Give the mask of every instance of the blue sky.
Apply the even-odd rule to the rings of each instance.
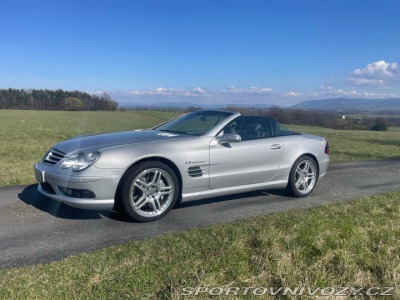
[[[106,91],[115,99],[126,102],[170,102],[181,101],[197,103],[270,103],[284,105],[306,100],[339,97],[373,98],[400,97],[400,2],[388,0],[374,1],[365,0],[303,1],[268,0],[196,1],[189,0],[105,1],[40,1],[0,0],[0,88],[37,88],[79,90],[95,93]]]

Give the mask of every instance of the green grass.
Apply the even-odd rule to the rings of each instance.
[[[0,271],[0,299],[57,299],[88,298],[181,299],[181,287],[210,286],[317,287],[342,286],[367,287],[396,286],[396,297],[400,298],[399,286],[400,282],[400,191],[384,195],[363,198],[349,203],[270,215],[163,236],[140,242],[134,242],[68,258],[52,263]],[[75,135],[147,128],[173,117],[178,113],[146,111],[124,112],[83,112],[15,111],[0,110],[0,162],[2,166],[0,173],[0,185],[33,184],[32,164],[39,159],[52,144]],[[292,130],[325,136],[330,141],[332,161],[344,161],[374,159],[387,159],[399,157],[400,129],[394,129],[389,132],[341,131],[315,127],[289,126]]]
[[[9,185],[17,185],[33,183],[35,179],[32,177],[33,167],[33,163],[39,160],[50,147],[57,142],[78,135],[148,128],[161,123],[177,115],[177,113],[150,111],[106,112],[75,112],[53,111],[0,110],[0,163],[2,167],[0,171],[0,186]]]
[[[301,126],[289,125],[289,129],[300,132],[308,133],[325,137],[330,142],[330,157],[332,162],[337,162],[363,160],[396,159],[400,158],[400,128],[392,128],[387,132],[366,131],[346,130],[337,130],[325,128],[306,126]]]
[[[182,299],[181,292],[182,287],[213,286],[309,287],[313,288],[322,287],[396,287],[394,298],[400,299],[400,192],[393,192],[384,195],[365,197],[351,202],[308,209],[273,214],[174,234],[170,234],[139,242],[133,242],[67,258],[57,262],[0,271],[0,299],[72,299],[79,298],[102,299]]]
[[[34,183],[32,166],[34,162],[39,160],[54,143],[77,135],[147,128],[163,122],[179,114],[172,112],[147,111],[111,112],[79,112],[43,111],[0,110],[0,163],[2,167],[0,171],[0,186],[29,184]],[[331,158],[332,162],[359,160],[399,158],[400,137],[399,130],[388,132],[354,131],[340,131],[315,127],[297,126],[288,126],[293,130],[325,136],[329,140],[331,147]]]

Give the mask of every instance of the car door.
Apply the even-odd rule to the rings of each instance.
[[[241,119],[233,121],[239,123],[237,133],[242,136],[242,141],[223,144],[218,142],[219,137],[214,138],[210,145],[210,166],[209,170],[210,180],[210,188],[214,189],[267,182],[272,180],[279,170],[284,150],[283,138],[274,135],[268,125],[269,119],[261,117],[238,117]],[[260,125],[263,129],[265,134],[257,135],[252,135],[256,128],[260,128]],[[228,124],[225,131],[232,131],[232,124]],[[225,133],[223,131],[220,136]],[[266,134],[267,131],[271,131]]]

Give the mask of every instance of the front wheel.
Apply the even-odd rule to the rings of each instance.
[[[305,197],[309,195],[314,189],[316,185],[318,177],[318,172],[317,167],[315,161],[311,157],[307,156],[302,156],[295,162],[292,168],[289,176],[289,180],[288,184],[287,189],[288,194],[298,197]]]
[[[175,173],[168,165],[157,161],[146,161],[135,166],[126,173],[122,179],[119,194],[119,199],[121,207],[126,214],[135,221],[142,222],[148,222],[160,219],[164,216],[174,207],[179,195],[179,182]]]

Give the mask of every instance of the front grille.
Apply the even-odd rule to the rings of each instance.
[[[49,165],[54,165],[58,162],[65,157],[65,153],[56,149],[53,148],[43,157],[42,162]]]
[[[69,188],[58,186],[58,188],[62,194],[63,193],[66,196],[76,198],[92,199],[96,198],[96,196],[92,191],[85,189],[77,189]]]

